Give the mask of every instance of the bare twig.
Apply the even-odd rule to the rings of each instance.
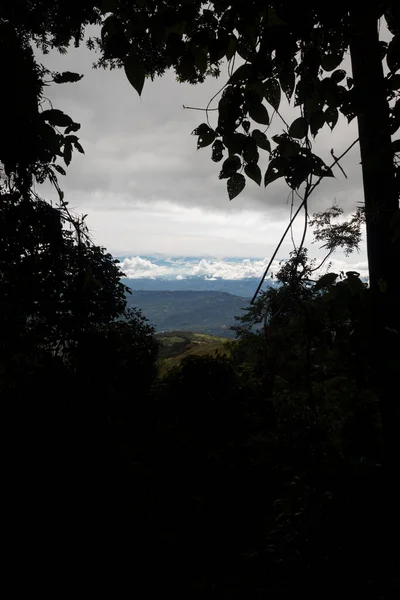
[[[291,228],[297,216],[303,207],[308,197],[312,194],[315,189],[320,183],[324,177],[322,174],[315,183],[311,184],[309,189],[307,198],[304,198],[295,213],[291,219],[276,248],[266,268],[255,293],[250,303],[253,304],[260,290],[268,272],[288,232]],[[340,156],[336,158],[329,168],[332,169],[354,146],[359,140],[358,137]]]
[[[337,166],[339,167],[343,174],[346,179],[347,179],[347,176],[345,172],[341,166],[339,162],[337,162]],[[333,149],[331,149],[331,154],[334,159],[336,159]]]
[[[183,109],[194,110],[203,111],[205,112],[216,111],[218,110],[217,106],[216,108],[208,108],[192,107],[183,105]]]

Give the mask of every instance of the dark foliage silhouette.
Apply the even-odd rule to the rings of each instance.
[[[0,140],[0,390],[4,411],[8,505],[4,514],[12,526],[7,548],[13,585],[25,578],[30,589],[53,596],[66,593],[133,594],[144,598],[160,594],[200,598],[335,598],[340,596],[394,599],[398,590],[398,415],[399,329],[398,140],[391,141],[399,127],[399,10],[396,2],[349,3],[229,2],[86,0],[79,3],[15,0],[0,7],[0,45],[2,134]],[[50,72],[37,63],[31,44],[65,53],[70,43],[80,46],[87,25],[101,25],[101,38],[88,40],[89,47],[100,49],[99,67],[123,67],[130,83],[140,95],[147,80],[173,67],[180,81],[200,83],[208,76],[220,76],[223,58],[230,69],[216,111],[216,124],[206,121],[194,130],[199,148],[212,146],[212,161],[223,162],[219,178],[226,179],[229,199],[239,195],[249,179],[267,185],[281,177],[303,197],[297,215],[317,185],[340,165],[341,156],[328,165],[312,152],[312,139],[325,124],[334,129],[340,115],[358,123],[366,204],[344,226],[330,226],[340,208],[313,216],[317,240],[330,253],[338,246],[350,252],[358,245],[361,221],[366,221],[370,279],[368,288],[355,272],[327,273],[315,281],[315,267],[302,243],[277,274],[279,285],[259,295],[238,320],[231,356],[189,356],[161,377],[155,331],[137,309],[126,310],[126,292],[118,265],[106,251],[92,243],[83,218],[70,211],[57,177],[64,176],[75,151],[84,152],[77,135],[81,125],[45,100],[44,86],[76,84],[81,74]],[[299,106],[300,116],[270,140],[267,136],[270,121],[279,111],[283,94]],[[59,194],[57,206],[39,197],[34,184],[49,181]],[[377,23],[383,15],[390,35],[389,43],[379,41]],[[263,174],[259,163],[261,149],[270,155]],[[348,50],[352,61],[352,75],[342,65]]]

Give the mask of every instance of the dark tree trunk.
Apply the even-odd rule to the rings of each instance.
[[[395,181],[395,175],[389,123],[389,106],[387,100],[378,31],[378,23],[373,7],[374,3],[365,3],[353,10],[353,31],[351,45],[351,57],[355,92],[359,109],[358,121],[365,203],[367,234],[367,246],[371,289],[375,292],[379,287],[379,281],[383,283],[390,295],[400,293],[400,280],[398,276],[399,243],[394,244],[391,232],[391,224],[400,206]]]
[[[398,519],[398,508],[396,504],[400,451],[400,419],[398,393],[400,330],[399,318],[400,314],[400,257],[399,240],[393,241],[392,223],[399,210],[399,201],[395,180],[395,173],[389,123],[389,106],[387,100],[378,31],[378,17],[375,3],[364,2],[352,10],[352,37],[350,47],[355,92],[357,101],[359,134],[366,215],[367,243],[371,293],[370,330],[372,334],[371,347],[371,364],[381,409],[384,444],[384,457],[386,489],[385,502],[387,502],[386,529],[394,533],[393,544],[397,543],[395,530]],[[393,553],[389,549],[387,564],[393,560]]]
[[[385,431],[386,459],[394,458],[392,454],[399,444],[399,403],[396,399],[397,375],[394,367],[399,355],[400,336],[399,329],[399,300],[400,288],[399,265],[399,241],[393,242],[392,223],[399,210],[399,203],[395,180],[395,172],[389,122],[389,106],[387,100],[378,33],[378,21],[373,2],[353,9],[352,20],[352,38],[350,47],[355,91],[357,100],[359,133],[366,216],[367,241],[372,307],[371,315],[372,321],[371,326],[375,331],[372,357],[379,384],[379,392]]]

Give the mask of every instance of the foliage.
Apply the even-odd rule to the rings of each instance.
[[[327,250],[330,254],[338,248],[342,249],[347,257],[355,250],[358,250],[362,237],[361,226],[365,221],[365,214],[363,209],[359,207],[356,212],[349,221],[332,223],[332,219],[336,219],[343,215],[343,209],[334,204],[331,208],[323,212],[315,213],[310,221],[310,226],[314,228],[313,234],[316,242],[325,242],[321,247]]]
[[[16,192],[6,192],[1,195],[1,256],[2,316],[8,319],[11,337],[29,330],[35,336],[39,336],[45,346],[49,348],[59,342],[63,351],[70,345],[75,343],[80,335],[87,329],[109,323],[124,311],[125,303],[125,288],[120,280],[121,274],[114,259],[102,249],[84,240],[77,241],[73,231],[65,227],[61,211],[40,199],[27,198]]]
[[[229,198],[233,198],[245,187],[246,179],[238,170],[243,168],[246,175],[260,184],[259,157],[258,148],[267,150],[270,162],[264,177],[265,186],[283,176],[291,188],[297,188],[312,175],[316,177],[330,177],[334,174],[311,150],[311,140],[326,124],[333,130],[341,113],[349,122],[359,113],[362,103],[358,93],[357,83],[346,70],[343,60],[351,45],[355,30],[352,8],[340,2],[332,12],[316,2],[309,2],[297,9],[289,2],[261,2],[254,0],[247,4],[245,12],[240,2],[210,2],[205,10],[201,2],[161,3],[157,2],[137,3],[116,2],[103,6],[102,37],[88,43],[90,47],[97,45],[102,54],[97,66],[107,67],[124,66],[132,85],[141,93],[146,76],[153,78],[173,67],[180,81],[199,83],[208,75],[219,75],[223,64],[227,60],[229,77],[222,87],[218,108],[218,120],[215,127],[211,127],[206,109],[207,123],[203,123],[192,132],[198,136],[198,148],[213,144],[213,160],[220,160],[226,149],[229,161],[236,160],[234,170],[225,166],[222,171],[227,179]],[[375,21],[383,15],[393,37],[389,44],[381,41],[381,59],[386,57],[389,70],[386,80],[387,96],[391,113],[391,134],[398,129],[398,83],[396,73],[398,69],[398,15],[394,2],[375,3],[373,10]],[[268,127],[272,118],[279,111],[283,96],[300,108],[301,114],[282,134],[268,140],[264,132],[252,127],[260,124]],[[239,63],[235,70],[235,56]]]
[[[102,24],[102,37],[87,43],[102,50],[98,66],[122,67],[139,95],[147,80],[174,67],[178,80],[196,83],[220,74],[223,59],[229,61],[229,78],[219,99],[217,124],[203,123],[195,131],[199,148],[210,146],[213,161],[220,162],[231,200],[244,189],[247,177],[267,185],[282,176],[293,190],[306,182],[306,200],[317,181],[334,173],[312,151],[311,140],[326,124],[333,130],[341,114],[349,120],[371,112],[369,102],[380,94],[361,94],[366,78],[349,78],[341,63],[349,47],[353,60],[359,29],[384,14],[393,39],[380,45],[379,63],[386,57],[384,100],[388,123],[377,113],[377,130],[394,134],[398,130],[399,4],[390,1],[363,6],[357,18],[355,3],[324,4],[313,2],[226,2],[111,0],[78,3],[17,0],[0,7],[0,65],[8,90],[1,95],[4,118],[0,153],[7,181],[1,190],[0,223],[0,389],[5,408],[6,448],[12,458],[13,538],[27,544],[30,537],[50,549],[45,556],[47,571],[56,581],[88,579],[92,589],[101,572],[113,573],[113,592],[124,571],[134,592],[222,598],[273,597],[337,597],[345,589],[348,595],[392,598],[399,579],[393,567],[397,559],[396,518],[398,508],[382,470],[382,419],[393,396],[393,372],[398,372],[398,329],[386,326],[386,314],[398,314],[398,300],[383,276],[380,305],[355,272],[329,273],[313,282],[315,268],[301,246],[277,274],[279,286],[262,294],[237,323],[238,339],[229,356],[188,356],[162,378],[157,378],[157,344],[153,329],[137,311],[125,311],[125,291],[117,264],[102,248],[92,245],[82,219],[71,215],[56,177],[71,163],[73,149],[83,151],[75,134],[80,126],[56,108],[44,104],[43,90],[49,76],[55,85],[79,84],[79,73],[49,73],[37,64],[30,44],[65,52],[71,40],[79,46],[87,24]],[[351,251],[358,244],[361,211],[346,224],[332,225],[341,209],[313,216],[317,239],[330,251],[339,245]],[[381,236],[369,235],[369,256],[382,264],[389,255],[381,250],[393,210],[365,213],[368,232],[382,222]],[[277,136],[267,139],[268,127],[285,97],[299,107],[300,115]],[[31,185],[48,179],[58,190],[60,205],[56,207],[39,199]],[[390,149],[387,182],[398,181],[397,142]],[[44,558],[32,547],[25,571],[41,572]],[[259,167],[260,149],[270,154],[264,174]],[[85,565],[83,573],[71,568],[71,557]],[[87,570],[89,555],[97,566],[94,579]],[[373,128],[369,122],[367,137],[360,127],[361,147]],[[392,433],[397,434],[398,419],[392,418]],[[398,467],[394,450],[389,464]],[[376,164],[384,160],[376,147]],[[397,266],[395,254],[387,269]],[[395,468],[386,471],[395,482]]]
[[[0,14],[0,37],[1,59],[0,67],[4,77],[8,82],[7,94],[2,94],[2,111],[7,117],[3,124],[3,132],[0,144],[0,160],[4,167],[5,174],[13,179],[13,185],[25,193],[34,180],[42,184],[46,179],[56,180],[56,172],[65,175],[65,171],[58,161],[62,160],[68,167],[74,148],[82,154],[83,150],[75,134],[81,126],[57,108],[44,109],[43,89],[46,84],[45,78],[52,74],[36,62],[30,43],[35,36],[35,23],[21,23],[20,16],[12,15],[17,21],[8,21],[8,9],[2,7]],[[79,80],[79,75],[68,73],[53,73],[55,83]],[[30,24],[34,31],[29,29]]]

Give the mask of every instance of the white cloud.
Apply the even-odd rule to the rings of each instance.
[[[105,246],[113,255],[152,256],[157,253],[167,256],[258,257],[271,256],[289,219],[288,187],[281,180],[264,189],[250,180],[241,195],[230,202],[227,197],[225,180],[217,180],[220,167],[210,160],[210,148],[196,151],[196,137],[189,134],[203,119],[202,112],[183,109],[182,105],[203,107],[220,87],[223,81],[210,79],[203,86],[178,85],[172,72],[153,82],[146,82],[141,99],[133,90],[122,71],[103,72],[90,69],[95,56],[83,48],[71,48],[65,56],[53,52],[42,59],[51,69],[76,71],[86,75],[79,83],[68,85],[51,85],[46,90],[46,96],[58,107],[82,124],[79,135],[86,152],[85,156],[75,153],[66,178],[60,178],[66,199],[77,212],[88,213],[87,223],[97,243]],[[362,200],[359,150],[355,148],[342,162],[348,179],[336,168],[337,178],[323,181],[310,200],[310,213],[331,206],[334,200],[350,211]],[[337,157],[357,137],[355,120],[348,127],[343,118],[332,133],[326,125],[318,135],[315,150],[330,162],[331,147]],[[148,273],[152,277],[162,276],[158,268],[139,263],[133,267],[136,272]],[[228,266],[208,265],[206,271],[219,277],[219,268],[228,276]],[[298,115],[298,110],[282,105],[284,116],[289,121]],[[268,133],[282,132],[282,123],[276,116]],[[283,244],[280,256],[287,256],[292,248],[290,238]],[[242,272],[258,272],[254,263],[242,266]],[[297,243],[301,236],[302,222],[293,227]],[[263,153],[259,165],[264,169],[268,162],[267,153]],[[314,254],[323,258],[323,254],[313,247]]]
[[[269,262],[269,258],[259,259],[207,258],[192,259],[188,258],[143,258],[139,256],[121,258],[121,268],[128,278],[133,279],[151,278],[155,279],[160,278],[181,280],[191,277],[198,277],[214,281],[218,279],[227,280],[240,280],[248,278],[261,278]],[[339,259],[332,259],[332,271],[336,272],[352,270],[359,272],[363,277],[367,276],[367,261],[349,262]],[[281,260],[273,260],[268,277],[279,270]],[[315,278],[326,271],[326,265],[321,271],[315,273]]]
[[[173,276],[174,274],[172,268],[158,265],[145,258],[136,256],[134,257],[126,257],[121,262],[121,268],[127,277],[132,278],[157,278],[169,276]]]

